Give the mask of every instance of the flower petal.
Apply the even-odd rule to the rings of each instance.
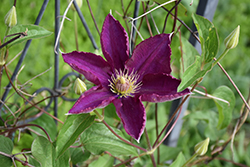
[[[123,71],[125,62],[129,57],[129,50],[128,37],[126,32],[119,22],[117,20],[116,21],[112,15],[108,14],[104,22],[101,35],[101,44],[103,53],[106,59],[114,69],[122,69]]]
[[[71,109],[70,108],[69,114],[90,113],[88,112],[90,112],[96,108],[103,108],[110,104],[112,100],[113,100],[117,97],[115,95],[105,88],[96,86],[83,93]]]
[[[146,122],[146,116],[145,109],[140,99],[140,98],[129,97],[127,98],[115,99],[113,102],[116,108],[117,113],[120,118],[121,118],[124,128],[127,133],[138,141],[139,141],[140,138],[144,130]]]
[[[142,85],[140,89],[138,94],[141,94],[141,99],[142,101],[157,102],[162,102],[172,100],[188,94],[190,93],[190,89],[186,89],[181,92],[177,92],[177,89],[181,81],[175,78],[168,74],[148,74],[146,75],[145,75],[142,81]]]
[[[97,85],[102,84],[103,86],[107,86],[109,84],[108,79],[110,79],[111,74],[111,70],[112,70],[109,64],[101,57],[91,53],[81,52],[74,51],[74,52],[64,54],[64,52],[62,55],[65,62],[69,64],[72,68],[85,76],[87,80],[88,80]]]
[[[145,75],[149,73],[164,73],[169,74],[171,73],[170,62],[171,51],[170,46],[170,34],[160,34],[153,37],[147,39],[140,43],[135,49],[132,56],[128,61],[126,64],[126,66],[129,70],[130,71],[134,70],[135,72],[136,70],[139,75]]]

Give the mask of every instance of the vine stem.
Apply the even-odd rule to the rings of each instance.
[[[54,116],[49,113],[43,109],[39,107],[30,101],[21,94],[16,88],[10,78],[9,74],[8,74],[6,65],[4,65],[5,71],[8,78],[12,86],[16,93],[20,96],[26,101],[39,110],[50,116],[54,119],[63,124],[65,124],[63,122]]]
[[[16,155],[10,155],[0,151],[0,154],[7,157],[11,158],[15,166],[16,166],[16,165],[14,161],[15,160],[16,160],[22,163],[23,165],[31,167],[36,167],[32,165],[31,165],[27,162],[26,161],[22,161],[22,160],[16,157],[14,156]]]
[[[147,131],[146,127],[144,131],[144,132],[146,139],[148,147],[151,152],[152,148],[152,147],[150,143],[149,137]],[[154,154],[150,154],[150,156],[152,163],[154,167],[157,167],[154,156]]]
[[[217,64],[221,69],[227,77],[238,93],[245,104],[248,110],[250,110],[250,108],[248,104],[240,91],[234,82],[226,71],[218,61]]]
[[[124,142],[128,144],[141,150],[145,152],[147,152],[147,150],[130,142],[124,139],[117,134],[105,121],[106,120],[102,120],[102,124],[103,122],[105,126],[117,137]]]
[[[176,123],[176,122],[178,118],[178,116],[177,117],[175,123],[174,123],[169,131],[159,143],[158,142],[160,137],[164,132],[167,128],[169,126],[170,122],[172,122],[175,117],[175,116],[180,108],[181,108],[184,103],[188,98],[191,95],[187,95],[182,101],[180,105],[177,108],[170,119],[169,120],[168,122],[162,130],[158,137],[157,138],[153,146],[154,149],[159,147],[165,139],[169,134],[172,129]],[[191,90],[191,92],[193,91],[198,84],[200,82],[196,82],[196,83]],[[181,113],[179,111],[179,114],[178,115]]]

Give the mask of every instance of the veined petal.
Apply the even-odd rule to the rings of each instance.
[[[97,85],[103,84],[101,85],[106,86],[109,84],[108,79],[110,78],[111,74],[111,70],[112,70],[109,64],[100,56],[98,56],[92,53],[81,52],[73,51],[74,52],[64,54],[64,52],[62,55],[65,62],[69,64],[72,68],[85,76],[87,80],[88,80]]]
[[[140,99],[141,98],[137,98],[130,97],[126,98],[115,99],[113,102],[116,108],[117,113],[120,118],[121,118],[124,128],[127,133],[138,141],[139,141],[140,138],[144,130],[146,122],[146,116],[145,109]]]
[[[111,15],[109,13],[104,22],[101,35],[101,44],[103,53],[106,59],[114,69],[122,69],[123,71],[125,62],[129,57],[129,50],[128,37],[126,32],[119,22],[117,20],[113,19],[115,18]]]
[[[171,51],[170,46],[170,34],[160,34],[153,37],[147,39],[138,44],[133,53],[131,58],[130,58],[126,64],[126,66],[130,71],[134,70],[135,72],[136,70],[139,75],[145,75],[149,73],[164,73],[169,74],[171,73],[170,62]]]
[[[118,97],[116,97],[115,95],[105,88],[103,87],[94,86],[96,87],[93,87],[87,91],[83,93],[71,109],[70,108],[69,114],[90,113],[88,112],[90,112],[96,108],[103,108],[107,106],[107,105],[111,103],[111,101]]]
[[[169,101],[180,97],[186,95],[190,93],[190,89],[186,89],[181,92],[177,92],[177,89],[181,81],[175,78],[168,74],[148,74],[146,75],[145,75],[142,81],[142,85],[138,93],[139,94],[141,94],[141,99],[142,101],[155,102],[160,102]]]

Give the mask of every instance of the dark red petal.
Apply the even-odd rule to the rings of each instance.
[[[180,97],[186,95],[190,93],[190,89],[186,89],[181,92],[177,92],[177,89],[181,81],[177,79],[172,77],[171,75],[165,74],[148,74],[146,75],[145,75],[142,81],[142,85],[138,93],[139,94],[141,94],[141,100],[143,101],[156,102],[160,102],[169,101]]]
[[[101,57],[91,53],[81,52],[74,51],[74,52],[63,54],[62,55],[65,62],[69,64],[72,68],[85,76],[87,80],[91,81],[92,82],[97,85],[102,84],[103,86],[107,86],[109,84],[108,79],[110,79],[111,71],[112,70],[109,64]]]
[[[115,95],[105,88],[96,86],[83,93],[71,109],[70,108],[69,114],[70,114],[88,113],[94,110],[96,108],[103,108],[110,104],[112,100],[113,100],[117,97]]]
[[[104,22],[101,35],[101,40],[102,50],[105,57],[112,67],[116,69],[122,69],[123,71],[125,62],[129,57],[129,48],[128,37],[126,32],[119,22],[117,20],[116,21],[112,15],[108,14]]]
[[[144,130],[146,122],[146,116],[145,109],[140,99],[138,98],[129,97],[127,98],[115,99],[113,102],[116,108],[117,113],[120,118],[121,118],[125,131],[131,136],[138,141],[139,141],[140,138]]]
[[[170,34],[161,34],[147,39],[140,43],[135,49],[132,56],[128,61],[126,64],[126,66],[130,71],[134,69],[137,73],[141,75],[145,75],[149,73],[164,73],[169,74],[171,73],[170,62],[171,50],[169,44],[170,46]]]

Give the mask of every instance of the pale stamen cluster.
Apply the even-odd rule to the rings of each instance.
[[[118,95],[120,96],[118,97],[126,97],[130,96],[133,97],[135,92],[136,93],[139,90],[142,84],[141,82],[138,82],[139,76],[134,70],[129,74],[129,71],[125,69],[122,71],[120,68],[119,72],[117,69],[114,74],[112,74],[109,86],[111,87],[110,90],[114,93]]]

